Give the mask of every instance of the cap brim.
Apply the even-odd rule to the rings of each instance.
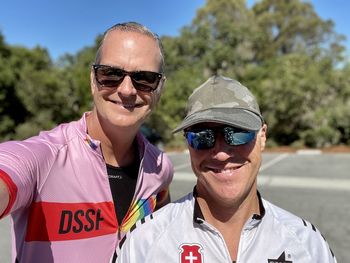
[[[263,121],[261,116],[251,111],[245,109],[237,108],[214,108],[195,113],[186,117],[181,124],[171,132],[176,133],[189,127],[201,123],[210,122],[215,123],[219,123],[228,125],[247,130],[258,131],[262,127]]]

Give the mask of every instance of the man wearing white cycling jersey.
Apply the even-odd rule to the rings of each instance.
[[[197,182],[193,192],[138,222],[117,249],[111,261],[121,263],[151,262],[184,263],[238,262],[293,263],[335,263],[336,259],[322,235],[312,224],[272,204],[261,197],[257,189],[257,177],[266,141],[267,126],[264,121],[255,98],[248,89],[235,80],[220,76],[213,76],[193,92],[188,101],[187,116],[174,132],[183,131],[187,141],[193,171],[197,178]]]

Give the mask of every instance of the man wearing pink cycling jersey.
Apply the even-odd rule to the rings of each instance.
[[[91,91],[94,103],[93,111],[84,113],[80,120],[62,124],[50,131],[45,131],[36,136],[23,141],[11,141],[0,144],[0,219],[11,214],[12,226],[12,262],[108,262],[114,248],[136,221],[169,202],[170,198],[168,188],[173,175],[173,168],[168,157],[146,140],[139,130],[142,124],[158,102],[165,81],[163,52],[160,40],[157,35],[138,23],[129,22],[115,25],[106,31],[91,69]]]

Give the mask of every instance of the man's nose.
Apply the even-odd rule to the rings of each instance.
[[[214,146],[211,150],[212,157],[218,160],[223,161],[227,160],[227,159],[232,157],[235,153],[234,148],[236,147],[228,145],[225,141],[223,135],[219,134],[216,137],[216,141]]]
[[[137,90],[135,88],[133,84],[130,76],[126,75],[123,80],[119,85],[116,91],[124,96],[136,95],[137,94]]]

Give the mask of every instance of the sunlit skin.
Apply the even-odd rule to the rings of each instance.
[[[7,187],[3,181],[1,179],[0,182],[0,201],[1,199],[0,206],[0,215],[2,215],[6,208],[8,204],[9,200],[9,193]]]
[[[266,132],[267,128],[265,124],[257,134],[255,139],[248,144],[237,146],[231,146],[226,143],[220,133],[217,137],[215,145],[212,149],[204,150],[195,150],[189,146],[192,168],[197,177],[197,190],[200,202],[206,203],[206,206],[210,209],[212,213],[218,216],[229,217],[243,207],[248,207],[247,211],[253,211],[257,209],[258,201],[256,195],[256,178],[261,162],[261,154],[264,149],[266,141]],[[216,126],[214,124],[206,123],[206,127]],[[227,215],[223,214],[227,211]]]
[[[160,92],[147,92],[137,91],[133,85],[129,76],[126,76],[121,84],[113,89],[109,88],[103,88],[96,82],[93,70],[91,70],[90,78],[91,80],[91,90],[94,102],[94,107],[92,113],[87,117],[88,127],[88,132],[93,138],[101,141],[103,153],[107,162],[113,165],[123,165],[128,164],[133,160],[132,147],[135,136],[141,125],[155,106],[159,98]],[[108,33],[105,39],[102,47],[100,64],[118,67],[127,71],[135,71],[139,70],[159,72],[160,70],[161,57],[160,50],[155,40],[150,37],[137,32],[124,32],[115,30]]]

